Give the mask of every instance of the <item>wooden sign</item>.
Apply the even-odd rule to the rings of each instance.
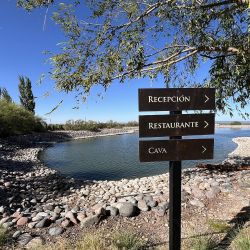
[[[148,89],[139,89],[139,111],[169,111],[192,110],[215,110],[215,88],[170,88],[154,89],[150,88]]]
[[[149,115],[139,116],[139,137],[154,137],[173,136],[196,135],[203,135],[214,134],[215,114],[185,114],[181,115]]]
[[[166,161],[172,161],[191,160],[208,159],[212,159],[213,157],[214,139],[185,139],[181,140],[162,140],[140,141],[139,144],[139,153],[140,161],[143,162]]]

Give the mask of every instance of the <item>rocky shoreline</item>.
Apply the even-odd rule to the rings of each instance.
[[[168,211],[168,173],[160,175],[129,180],[125,179],[117,181],[79,181],[61,176],[58,172],[47,167],[38,159],[39,152],[54,143],[66,140],[135,132],[133,127],[120,130],[116,129],[103,131],[98,133],[82,131],[75,132],[69,131],[63,131],[14,137],[0,141],[0,225],[13,233],[13,241],[17,246],[31,248],[38,244],[43,244],[46,240],[39,233],[54,237],[70,230],[74,225],[78,225],[82,228],[97,224],[102,220],[110,216],[133,217],[141,213],[149,211],[156,216],[165,216]],[[250,176],[250,170],[236,171],[221,171],[197,168],[183,170],[183,185],[182,200],[183,208],[187,209],[191,207],[193,209],[204,210],[209,202],[220,194],[233,192],[238,184]],[[250,137],[234,139],[240,146],[229,157],[226,164],[232,164],[232,159],[237,159],[237,164],[246,164],[245,160],[250,157]]]

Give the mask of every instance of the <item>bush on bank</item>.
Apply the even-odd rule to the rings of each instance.
[[[25,134],[35,132],[42,132],[46,130],[44,122],[39,118],[35,116],[34,115],[33,113],[28,111],[21,106],[11,102],[7,102],[6,100],[0,100],[0,137],[8,137],[6,136]]]
[[[70,120],[63,124],[49,124],[47,127],[48,130],[72,130],[76,131],[81,130],[95,131],[96,132],[106,128],[110,129],[112,128],[116,128],[131,127],[138,126],[138,122],[134,121],[129,122],[125,123],[121,123],[113,121],[112,120],[107,122],[102,122],[79,120]]]

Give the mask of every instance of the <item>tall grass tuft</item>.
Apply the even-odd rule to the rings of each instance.
[[[143,248],[144,244],[145,243],[134,234],[127,232],[122,232],[114,235],[112,243],[113,247],[113,249],[118,250],[139,250]]]
[[[231,247],[232,250],[249,250],[250,248],[250,228],[246,228],[242,230],[239,233],[232,242]]]
[[[4,228],[0,227],[0,250],[1,248],[4,244],[6,241],[7,237],[6,230]]]

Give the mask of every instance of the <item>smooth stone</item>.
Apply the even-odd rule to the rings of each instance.
[[[119,212],[120,215],[124,217],[132,217],[137,215],[137,207],[131,203],[129,202],[120,202],[122,203],[117,203],[116,207],[118,208]]]
[[[72,222],[75,224],[79,224],[78,223],[75,217],[75,213],[74,215],[72,211],[68,211],[65,215],[65,218],[67,218]]]
[[[112,206],[108,206],[106,209],[108,212],[109,210],[110,216],[116,216],[120,213],[119,212],[118,208]]]
[[[77,218],[81,223],[82,220],[86,218],[86,213],[84,212],[80,212],[77,214]]]
[[[163,217],[166,213],[166,209],[165,209],[162,207],[156,207],[152,208],[152,210],[155,214],[157,216]]]
[[[41,228],[48,227],[51,223],[51,221],[47,218],[45,218],[43,219],[34,226],[37,228]]]
[[[137,205],[140,210],[145,212],[149,210],[149,206],[147,204],[145,200],[139,200]]]
[[[3,206],[0,206],[0,213],[4,213],[5,209]]]
[[[19,236],[17,241],[19,245],[24,246],[30,241],[32,240],[32,236],[28,233],[23,233],[25,234],[22,234]]]
[[[16,239],[17,238],[21,235],[21,231],[17,230],[19,231],[14,232],[12,236],[12,238]]]
[[[101,216],[99,215],[93,215],[91,216],[90,216],[86,218],[81,221],[81,228],[88,227],[93,225],[98,224],[101,219]]]
[[[29,218],[27,217],[22,217],[17,221],[16,225],[17,223],[17,226],[23,226],[27,224],[29,220]]]
[[[30,229],[34,228],[37,223],[38,222],[30,222],[28,225],[28,226]]]
[[[49,234],[52,236],[57,236],[63,233],[64,231],[64,229],[60,227],[54,227],[49,229]]]
[[[61,226],[65,228],[70,226],[71,222],[70,220],[66,219],[67,220],[63,220],[61,223]]]
[[[152,201],[148,201],[147,204],[150,208],[156,207],[158,204],[158,202],[154,200],[150,200]]]

